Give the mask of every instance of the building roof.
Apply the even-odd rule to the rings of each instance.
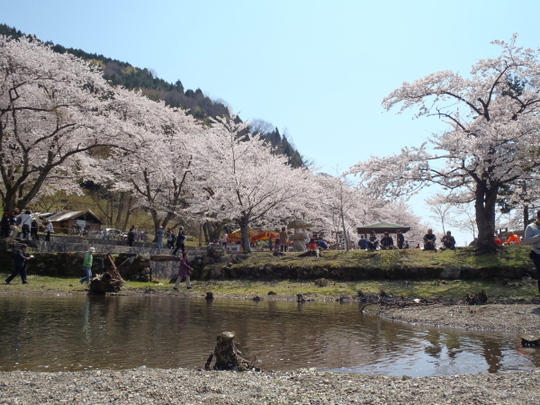
[[[79,211],[59,212],[52,215],[47,218],[50,222],[59,222],[66,221],[72,219],[78,219],[81,217],[85,217],[80,219],[86,220],[91,219],[95,222],[102,224],[104,223],[91,211],[89,210],[87,211]]]
[[[357,234],[364,234],[371,233],[371,231],[375,231],[377,233],[385,233],[383,232],[395,233],[398,229],[403,233],[407,232],[411,227],[385,222],[380,222],[374,224],[358,227],[357,228]]]

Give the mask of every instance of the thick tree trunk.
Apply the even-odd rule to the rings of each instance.
[[[203,226],[204,234],[206,243],[210,243],[214,241],[215,240],[219,240],[221,233],[223,230],[223,224],[221,223],[206,222]]]
[[[250,253],[252,252],[250,243],[249,230],[249,221],[248,219],[244,217],[240,222],[240,226],[242,237],[242,242],[245,254],[246,253]]]
[[[498,187],[496,186],[489,187],[484,184],[478,184],[475,194],[475,206],[476,222],[478,230],[478,254],[492,254],[497,252],[497,246],[494,239],[495,229],[495,219],[496,203],[498,192]]]

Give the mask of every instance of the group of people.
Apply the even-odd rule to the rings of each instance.
[[[437,249],[436,244],[437,238],[432,229],[429,228],[423,238],[424,246],[424,250],[429,250],[436,251]],[[445,235],[441,239],[442,246],[441,250],[451,249],[451,250],[455,249],[456,245],[456,239],[452,236],[451,231],[447,231]]]
[[[383,237],[379,240],[379,239],[375,231],[372,231],[367,239],[363,234],[358,242],[359,248],[363,250],[374,251],[379,249],[383,250],[400,249],[405,249],[409,248],[408,240],[405,240],[404,236],[401,230],[396,230],[396,244],[394,244],[394,240],[388,231],[383,233]]]
[[[521,240],[519,236],[514,232],[510,232],[509,236],[506,239],[506,241],[504,241],[498,236],[500,235],[495,234],[494,238],[495,242],[498,246],[505,245],[521,245]]]
[[[372,251],[378,250],[405,249],[409,248],[409,242],[405,238],[403,234],[400,230],[396,230],[396,242],[394,245],[394,240],[388,231],[384,231],[382,238],[379,239],[375,231],[372,231],[367,239],[363,234],[358,242],[359,248],[363,250]],[[437,238],[432,229],[428,229],[423,238],[424,250],[436,250],[436,244]],[[443,245],[441,249],[455,249],[456,243],[455,238],[452,236],[451,231],[447,231],[445,235],[440,239]],[[417,244],[416,248],[420,248],[420,244]]]
[[[169,229],[165,232],[163,226],[160,226],[156,234],[157,240],[157,246],[160,250],[164,248],[164,241],[167,240],[167,248],[174,249],[173,253],[175,256],[180,249],[183,253],[186,251],[185,244],[187,237],[183,226],[180,226],[178,230],[178,234],[177,236],[173,229]]]
[[[40,225],[36,217],[32,215],[31,210],[25,210],[22,212],[15,208],[12,212],[4,212],[4,213],[0,221],[0,236],[3,238],[10,238],[8,237],[17,238],[20,234],[20,239],[25,241],[32,240],[39,240],[39,234],[38,234]],[[45,240],[50,242],[50,234],[55,232],[52,224],[49,220],[45,229],[46,235]]]

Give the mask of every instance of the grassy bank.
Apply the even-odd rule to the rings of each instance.
[[[287,265],[300,267],[323,266],[330,268],[338,268],[357,267],[369,269],[374,268],[385,270],[389,270],[402,267],[466,267],[474,269],[491,268],[508,268],[527,267],[535,269],[529,257],[530,247],[520,246],[505,246],[500,249],[498,254],[477,256],[473,247],[459,248],[455,250],[424,251],[420,249],[414,249],[368,252],[361,250],[353,250],[349,251],[337,250],[322,251],[319,258],[313,256],[301,257],[301,253],[290,252],[282,256],[275,256],[269,252],[256,252],[250,255],[249,259],[239,266],[258,266],[262,265],[281,266]]]
[[[492,301],[534,302],[538,301],[537,285],[534,279],[527,278],[514,280],[499,278],[478,280],[386,280],[340,281],[328,279],[326,285],[320,286],[317,281],[283,280],[265,281],[246,279],[213,280],[207,281],[194,280],[192,290],[181,290],[180,294],[192,297],[204,297],[207,291],[212,291],[216,297],[232,297],[272,299],[296,299],[297,294],[302,293],[306,299],[325,300],[356,297],[360,294],[380,294],[392,297],[461,300],[469,293],[484,290]],[[378,252],[371,253],[357,250],[348,252],[340,251],[324,251],[321,257],[301,257],[299,253],[288,253],[283,256],[274,256],[268,252],[259,252],[249,255],[245,261],[231,266],[238,268],[253,268],[263,266],[286,266],[305,267],[322,266],[329,269],[351,266],[375,267],[389,270],[400,267],[411,266],[433,267],[450,266],[480,269],[487,268],[507,269],[515,267],[525,266],[530,268],[530,275],[534,274],[533,266],[528,257],[528,247],[511,246],[503,248],[498,255],[484,256],[475,256],[472,248],[465,248],[454,251],[434,252],[425,252],[418,249]],[[20,285],[20,279],[15,279],[11,285],[0,284],[0,294],[85,294],[88,288],[79,284],[78,279],[38,276],[29,274],[29,285]],[[120,294],[136,295],[143,294],[177,295],[168,280],[155,280],[151,282],[140,282],[128,281]],[[6,278],[8,274],[4,270],[1,276]]]
[[[328,286],[318,286],[314,281],[294,281],[290,280],[269,282],[263,281],[241,280],[200,281],[194,280],[192,290],[180,290],[180,294],[192,297],[204,297],[207,291],[212,291],[216,298],[222,297],[276,299],[296,299],[297,294],[302,293],[306,299],[323,300],[331,300],[343,298],[354,298],[361,292],[365,294],[381,294],[395,297],[458,300],[463,299],[468,293],[485,290],[489,298],[497,302],[509,300],[516,302],[538,302],[538,294],[535,280],[527,281],[506,282],[485,280],[479,281],[454,280],[450,281],[432,280],[412,281],[376,280],[353,282],[336,282],[329,280]],[[16,278],[10,285],[0,284],[0,294],[28,294],[32,295],[51,294],[87,294],[87,287],[79,284],[78,279],[37,276],[30,275],[28,279],[30,283],[25,286]],[[128,281],[119,294],[132,295],[156,294],[163,295],[179,295],[171,289],[173,285],[163,280],[151,282],[142,282]],[[1,277],[8,277],[4,272]]]

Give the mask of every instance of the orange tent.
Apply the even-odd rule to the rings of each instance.
[[[270,231],[259,230],[253,229],[249,229],[248,232],[250,238],[250,242],[255,242],[260,240],[264,240],[273,239],[279,238],[279,233]],[[228,235],[228,242],[241,242],[242,236],[240,230],[237,230]]]

